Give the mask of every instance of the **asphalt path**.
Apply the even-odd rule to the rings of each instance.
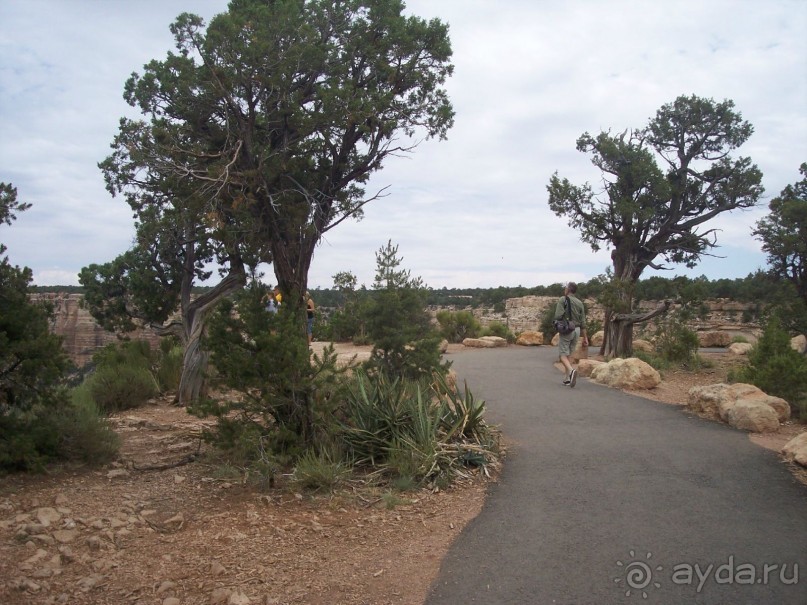
[[[500,426],[510,445],[500,479],[492,485],[481,513],[469,523],[452,546],[426,601],[427,605],[504,604],[549,604],[602,605],[628,603],[765,605],[807,605],[807,487],[795,479],[776,453],[752,444],[744,432],[692,416],[678,407],[641,398],[579,378],[575,389],[561,385],[562,374],[553,365],[558,353],[555,348],[510,347],[448,355],[461,381],[466,379],[474,395],[486,400],[488,421]]]

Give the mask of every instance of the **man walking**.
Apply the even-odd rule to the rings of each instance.
[[[558,343],[560,360],[564,366],[566,374],[563,384],[573,388],[576,384],[577,370],[573,368],[569,358],[576,347],[578,338],[582,338],[582,346],[587,348],[588,344],[585,323],[585,309],[583,303],[575,296],[577,288],[576,282],[569,282],[564,289],[564,296],[560,298],[556,306],[554,319],[570,318],[576,326],[574,330],[567,334],[560,334]]]

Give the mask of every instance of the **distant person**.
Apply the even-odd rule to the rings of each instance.
[[[307,329],[308,343],[311,344],[313,337],[313,326],[315,314],[315,305],[313,300],[308,290],[305,294],[306,309],[307,319]]]
[[[570,357],[578,342],[578,338],[582,338],[582,347],[588,347],[588,341],[586,333],[585,309],[583,303],[575,296],[577,288],[576,282],[569,282],[564,289],[564,296],[560,298],[556,306],[554,319],[559,320],[565,318],[571,318],[575,325],[575,330],[567,334],[559,334],[558,346],[560,359],[565,369],[565,377],[562,383],[573,388],[576,384],[577,372],[570,362]]]
[[[269,291],[262,297],[262,301],[265,306],[265,310],[270,313],[275,314],[278,312],[278,305],[273,291]]]

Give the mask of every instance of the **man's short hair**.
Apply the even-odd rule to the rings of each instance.
[[[577,284],[574,282],[568,282],[567,286],[570,292],[574,294],[575,293],[576,293],[577,288]]]

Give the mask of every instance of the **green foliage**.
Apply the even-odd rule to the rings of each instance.
[[[180,343],[174,338],[168,338],[161,339],[155,375],[161,393],[176,390],[179,386],[182,370],[184,350]]]
[[[155,377],[157,360],[147,341],[135,340],[111,344],[98,351],[93,357],[94,371],[85,381],[86,387],[100,410],[106,414],[139,406],[160,394],[160,386]]]
[[[603,324],[602,320],[589,318],[587,314],[587,326],[586,324],[587,334],[589,339],[595,334],[603,329]]]
[[[680,313],[671,313],[660,321],[654,335],[656,353],[666,361],[676,363],[692,364],[697,362],[697,353],[699,346],[699,340],[697,334],[686,326]]]
[[[64,386],[66,372],[69,366],[60,338],[49,333],[50,308],[30,303],[28,298],[31,270],[11,265],[6,256],[0,259],[0,471],[41,469],[48,462],[58,459],[76,459],[90,461],[105,461],[114,447],[111,432],[102,422],[94,408],[71,404]],[[11,224],[17,212],[26,210],[30,205],[17,202],[17,190],[9,184],[0,183],[0,224]],[[0,256],[7,249],[0,243]]]
[[[118,411],[138,407],[159,394],[159,387],[150,370],[145,367],[121,365],[106,365],[97,368],[95,372],[90,379],[90,386],[93,399],[102,410],[107,414]]]
[[[441,336],[451,343],[460,343],[466,338],[475,338],[480,335],[482,328],[479,322],[470,311],[461,311],[453,312],[452,311],[437,311],[436,318],[440,326],[440,330]]]
[[[69,459],[76,459],[90,465],[99,465],[109,462],[116,457],[120,444],[120,439],[111,427],[103,412],[95,402],[86,387],[80,386],[71,390],[70,396],[71,404],[66,410],[59,423],[63,451]]]
[[[236,396],[201,402],[190,409],[199,416],[213,416],[217,418],[216,427],[205,435],[207,439],[245,465],[263,459],[284,464],[294,461],[312,444],[326,439],[334,421],[334,411],[345,388],[345,370],[336,368],[336,356],[332,349],[326,350],[321,359],[315,356],[312,364],[306,340],[298,337],[304,329],[304,312],[283,304],[278,314],[267,313],[261,300],[266,290],[255,282],[232,300],[222,301],[212,319],[206,345],[210,349],[218,386],[233,392]]]
[[[393,378],[383,372],[371,375],[358,371],[343,416],[341,437],[356,464],[370,467],[398,484],[419,484],[425,481],[448,481],[466,466],[483,466],[495,460],[497,443],[495,432],[484,422],[484,402],[475,399],[466,386],[464,393],[455,392],[438,373],[432,382]]]
[[[601,300],[609,313],[627,313],[632,310],[636,282],[648,266],[659,267],[657,256],[669,263],[695,267],[702,255],[715,246],[714,230],[701,230],[700,226],[723,212],[753,207],[762,195],[762,172],[747,158],[732,159],[729,154],[749,138],[754,129],[734,109],[734,102],[727,100],[721,103],[693,96],[682,96],[661,107],[645,128],[625,131],[617,136],[605,131],[596,136],[585,133],[577,140],[577,150],[592,154],[592,163],[601,173],[604,185],[595,189],[588,183],[578,186],[553,174],[548,187],[550,209],[559,216],[566,217],[570,226],[596,251],[605,244],[610,247],[613,264],[611,292],[601,292]],[[618,356],[625,354],[626,339],[610,339],[606,353]]]
[[[769,203],[770,215],[758,221],[753,234],[763,241],[763,249],[767,254],[771,274],[776,278],[789,281],[795,288],[802,301],[807,302],[807,163],[802,163],[799,170],[803,179],[794,185],[789,185],[775,198]]]
[[[326,452],[319,452],[309,449],[297,460],[294,472],[294,482],[303,488],[316,491],[321,490],[332,491],[339,486],[350,476],[351,466],[336,455]]]
[[[633,352],[633,356],[643,361],[655,369],[660,372],[670,369],[672,365],[670,361],[657,354],[636,350]]]
[[[360,218],[368,199],[363,188],[373,172],[381,169],[387,156],[412,149],[394,142],[400,138],[444,138],[453,124],[454,112],[443,85],[453,71],[448,27],[438,19],[425,20],[405,13],[403,2],[365,3],[361,2],[237,0],[206,24],[199,16],[183,12],[170,27],[177,47],[162,60],[153,60],[125,83],[124,99],[143,114],[141,119],[122,119],[109,157],[100,164],[110,192],[125,195],[138,221],[136,246],[119,265],[90,268],[85,285],[104,284],[117,292],[112,309],[117,318],[130,310],[117,304],[141,284],[165,285],[168,293],[180,293],[183,320],[194,315],[185,306],[195,304],[186,294],[211,263],[230,271],[212,302],[245,283],[245,268],[271,261],[281,289],[293,306],[306,289],[307,271],[316,246],[325,232],[350,218]],[[165,306],[150,298],[135,305],[141,313]]]
[[[54,398],[69,366],[69,362],[62,348],[61,338],[49,333],[50,308],[28,302],[28,285],[31,279],[30,269],[12,266],[6,258],[0,258],[0,414],[12,409],[25,410]]]
[[[441,337],[431,324],[431,319],[425,309],[421,278],[412,278],[409,272],[398,268],[402,261],[397,255],[398,247],[389,242],[376,253],[377,266],[375,284],[366,312],[368,336],[373,344],[373,351],[367,366],[394,375],[417,379],[422,376],[429,376],[435,371],[446,372],[450,364],[442,362],[439,347]]]
[[[482,330],[481,336],[497,336],[505,339],[511,344],[515,342],[516,338],[510,329],[502,322],[492,322]]]
[[[773,315],[768,321],[761,337],[748,355],[749,364],[732,375],[732,379],[739,382],[747,382],[755,385],[768,394],[783,398],[789,402],[794,415],[803,419],[807,419],[807,364],[807,358],[791,348],[789,335],[783,328],[778,316]]]

